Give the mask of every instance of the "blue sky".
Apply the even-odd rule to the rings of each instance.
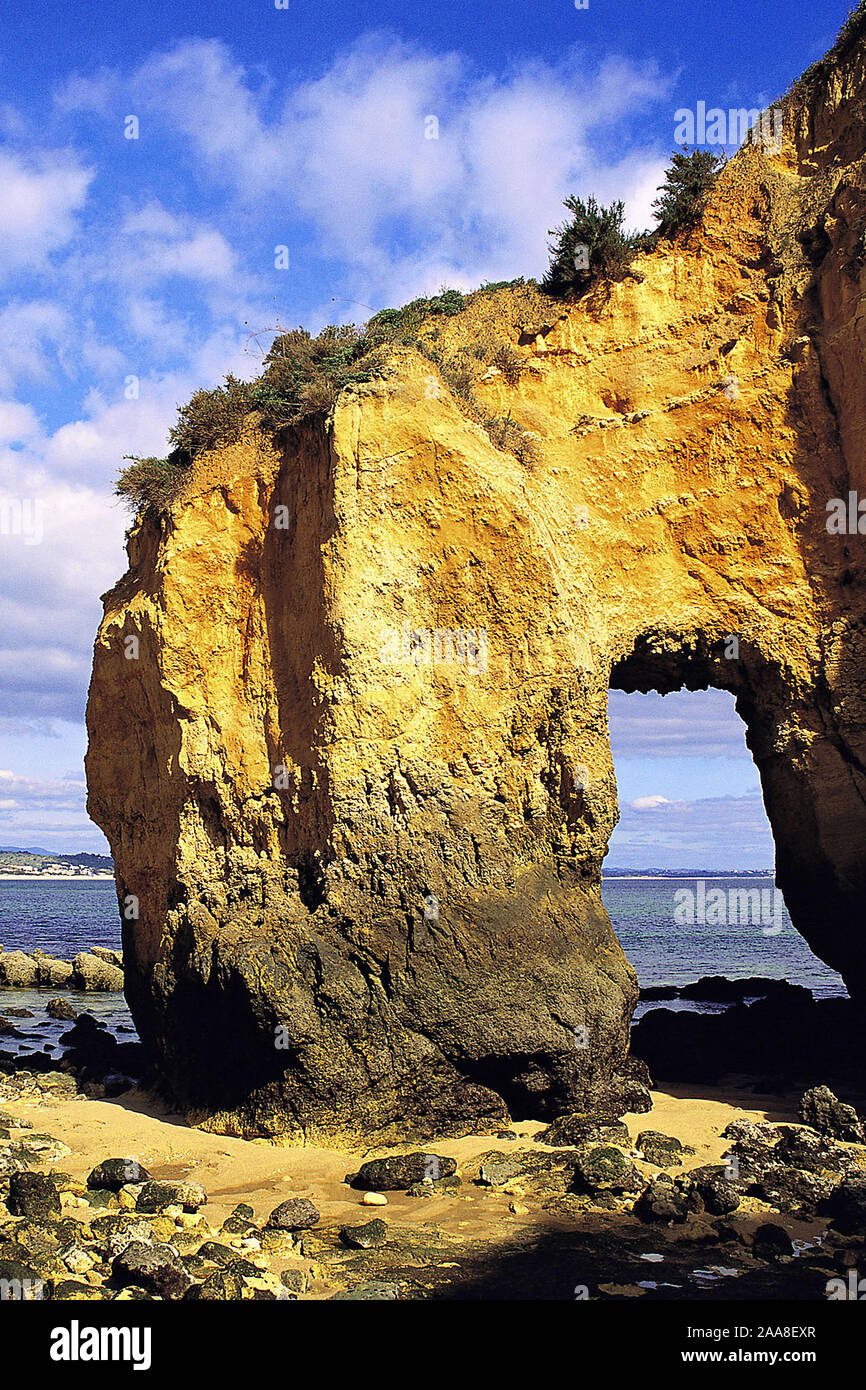
[[[831,45],[849,6],[825,0],[795,8],[778,0],[685,7],[680,0],[593,0],[581,11],[569,0],[437,0],[437,4],[290,0],[284,10],[265,0],[197,3],[69,0],[64,5],[18,6],[5,16],[0,71],[0,502],[20,506],[21,523],[0,525],[0,843],[95,849],[104,843],[83,812],[83,712],[100,595],[122,573],[125,514],[110,493],[123,454],[162,453],[177,404],[230,371],[252,376],[259,360],[248,330],[366,318],[369,312],[442,287],[544,272],[547,235],[568,192],[624,198],[632,225],[644,225],[673,141],[675,110],[696,104],[765,107]],[[772,851],[753,771],[729,697],[710,691],[706,696],[612,697],[612,728],[623,815],[610,857],[621,865],[665,857],[678,865],[770,863]],[[439,139],[424,139],[425,119],[439,122]],[[289,249],[289,269],[274,266],[279,245]]]

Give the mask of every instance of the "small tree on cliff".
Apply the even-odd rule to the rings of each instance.
[[[698,149],[689,154],[685,148],[680,152],[674,153],[670,164],[665,173],[663,183],[658,189],[660,195],[652,205],[658,225],[657,234],[668,239],[691,226],[698,220],[704,209],[711,189],[719,170],[725,163],[725,156]]]
[[[541,285],[543,291],[556,297],[572,296],[584,293],[597,281],[622,279],[634,254],[644,243],[645,239],[641,234],[624,232],[623,227],[625,211],[623,201],[616,201],[607,207],[600,205],[592,195],[585,201],[574,194],[565,199],[564,205],[573,216],[549,234],[556,239],[549,245],[551,258],[547,274]]]

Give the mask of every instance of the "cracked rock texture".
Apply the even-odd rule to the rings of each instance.
[[[866,857],[863,536],[828,532],[828,501],[866,495],[864,53],[860,42],[788,99],[781,153],[748,146],[724,169],[700,228],[636,260],[635,275],[513,332],[523,370],[514,384],[492,369],[475,388],[478,400],[538,436],[538,458],[525,462],[495,447],[419,353],[394,349],[388,374],[344,391],[330,417],[312,416],[266,444],[257,433],[205,459],[169,518],[147,513],[130,532],[128,573],[106,598],[89,701],[89,808],[110,839],[125,913],[126,989],[140,1034],[173,1095],[200,1122],[228,1132],[378,1142],[495,1128],[506,1115],[548,1117],[593,1107],[623,1064],[637,987],[599,898],[601,862],[618,813],[606,718],[607,691],[723,687],[736,695],[776,839],[778,876],[795,926],[861,999],[866,992]],[[471,309],[443,323],[443,340],[471,342],[484,327]],[[499,290],[484,310],[509,316],[516,291]]]

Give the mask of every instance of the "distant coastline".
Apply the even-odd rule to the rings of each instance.
[[[45,873],[35,872],[11,873],[0,870],[0,881],[29,882],[35,883],[48,881],[69,883],[76,882],[112,882],[114,877],[112,873],[95,873],[91,872],[71,873]]]

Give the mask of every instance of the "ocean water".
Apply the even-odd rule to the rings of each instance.
[[[625,954],[636,969],[641,987],[670,984],[679,986],[708,975],[722,975],[732,979],[757,976],[784,980],[810,988],[816,998],[847,995],[841,977],[817,958],[794,928],[783,904],[777,925],[773,920],[739,923],[730,919],[724,925],[697,922],[693,925],[678,925],[675,916],[678,890],[695,892],[695,916],[698,917],[697,880],[686,877],[674,879],[603,879],[602,897]],[[773,879],[717,878],[703,879],[707,893],[716,888],[722,889],[729,904],[729,889],[773,889]],[[638,1015],[651,1005],[638,1005]],[[678,1001],[663,1006],[677,1008]],[[768,933],[762,928],[768,925],[774,929]],[[725,912],[728,919],[736,914]]]
[[[6,950],[19,949],[29,952],[35,949],[41,949],[61,959],[71,960],[74,955],[93,946],[121,949],[120,920],[113,880],[84,880],[63,881],[24,882],[17,880],[0,880],[0,943]]]
[[[120,950],[121,936],[117,900],[113,880],[85,880],[26,882],[0,879],[0,944],[7,950],[19,949],[30,951],[39,948],[61,959],[71,960],[77,953],[96,945]],[[85,994],[65,989],[43,990],[14,990],[0,987],[0,1016],[7,1014],[7,1027],[0,1026],[0,1052],[22,1057],[44,1049],[57,1058],[63,1053],[62,1038],[72,1024],[49,1018],[45,1008],[50,997],[66,997],[78,1012],[88,1012],[105,1024],[121,1042],[135,1040],[135,1028],[122,994]],[[25,1016],[9,1015],[10,1009],[27,1010]]]
[[[794,929],[785,910],[780,914],[780,931],[767,934],[760,923],[676,925],[677,890],[697,891],[694,878],[674,879],[604,879],[601,893],[618,937],[643,986],[668,984],[681,985],[707,975],[723,975],[733,979],[755,975],[786,980],[809,987],[817,998],[846,994],[841,978],[816,958]],[[113,881],[34,882],[0,881],[0,941],[5,949],[41,949],[67,960],[92,945],[120,948],[120,925]],[[47,1019],[44,1010],[49,995],[44,991],[14,991],[0,988],[0,1015],[10,1006],[30,1009],[33,1019],[14,1023],[28,1034],[28,1041],[0,1038],[0,1049],[18,1052],[45,1043],[56,1046],[68,1025]],[[115,1032],[129,1036],[132,1022],[121,996],[84,995],[60,990],[51,992],[68,996],[78,1010],[86,1009],[102,1017]],[[706,888],[772,888],[772,879],[713,878],[705,880]],[[674,1002],[663,1007],[695,1008],[712,1013],[725,1006]],[[636,1017],[655,1005],[639,1004]]]

